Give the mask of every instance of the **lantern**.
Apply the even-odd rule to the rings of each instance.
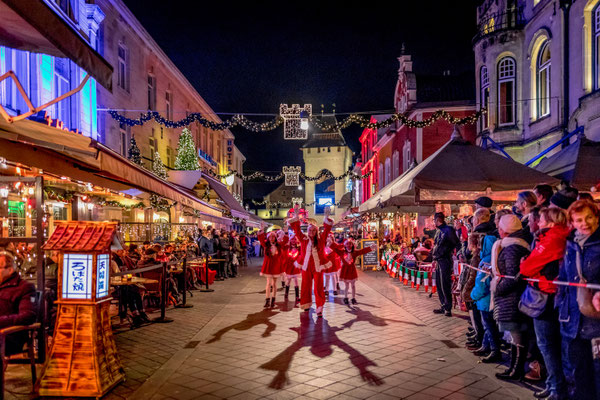
[[[101,397],[126,378],[120,361],[113,337],[109,314],[110,300],[109,292],[110,262],[110,249],[121,249],[120,243],[116,240],[117,222],[108,222],[72,221],[74,222],[57,222],[56,229],[43,247],[44,250],[59,250],[58,293],[58,309],[55,336],[36,388],[40,396],[72,397]]]
[[[228,186],[232,186],[234,183],[235,179],[235,175],[232,173],[230,173],[225,179],[225,181]]]

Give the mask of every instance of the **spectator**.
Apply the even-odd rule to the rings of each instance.
[[[568,209],[570,205],[576,201],[578,196],[578,190],[568,186],[558,191],[551,197],[550,202],[550,207],[557,207],[566,210]]]
[[[577,200],[587,200],[591,202],[594,202],[594,199],[590,192],[579,192],[578,195]]]
[[[472,339],[471,343],[467,343],[468,348],[477,356],[487,356],[490,351],[489,346],[483,343],[484,335],[484,328],[481,321],[481,316],[471,296],[471,292],[474,286],[477,273],[476,269],[471,268],[464,266],[461,273],[460,291],[462,300],[465,304],[470,316],[472,325],[476,334]],[[472,256],[470,262],[471,266],[477,268],[480,262],[479,252],[480,248],[479,244],[484,234],[474,233],[469,236],[468,244],[469,252]]]
[[[198,245],[201,253],[203,257],[213,256],[215,252],[213,246],[213,242],[209,236],[211,230],[207,229],[205,230],[201,230],[201,235],[199,239]]]
[[[545,363],[548,374],[546,381],[546,386],[544,390],[535,394],[535,398],[565,398],[567,394],[567,388],[561,360],[561,343],[560,328],[557,311],[554,307],[554,300],[557,288],[551,281],[557,278],[559,271],[559,261],[563,259],[565,251],[567,237],[570,231],[567,225],[567,216],[563,210],[556,208],[543,208],[540,212],[539,225],[540,229],[536,234],[536,245],[532,252],[520,265],[521,275],[531,278],[540,279],[540,283],[529,283],[534,290],[543,292],[547,298],[545,308],[539,316],[533,318],[534,327],[537,343]]]
[[[533,207],[535,207],[537,203],[537,199],[534,193],[530,191],[524,191],[519,193],[517,199],[515,203],[516,214],[520,215],[521,224],[523,229],[524,239],[531,245],[533,240],[533,236],[529,230],[529,215]]]
[[[556,303],[559,309],[559,318],[562,336],[570,339],[568,346],[569,360],[574,369],[575,390],[574,399],[596,399],[600,397],[600,360],[593,357],[592,346],[592,339],[600,337],[600,324],[599,313],[592,317],[583,314],[582,309],[586,314],[591,315],[592,298],[590,289],[569,286],[560,286],[557,294]],[[559,272],[559,280],[581,283],[600,283],[600,232],[599,228],[600,211],[595,204],[586,200],[580,200],[571,204],[568,210],[568,219],[575,231],[568,239],[562,267]]]
[[[453,266],[452,257],[454,250],[460,246],[460,242],[454,229],[448,226],[445,221],[445,217],[443,213],[439,212],[434,214],[434,221],[437,228],[434,240],[434,248],[432,253],[433,259],[436,263],[436,274],[438,289],[438,293],[441,305],[439,309],[432,310],[437,314],[444,314],[449,317],[451,316],[452,304],[452,293],[451,289],[452,285],[451,279],[452,279]]]
[[[519,380],[523,378],[525,361],[527,356],[526,346],[527,342],[527,325],[524,315],[519,312],[518,306],[524,287],[523,282],[515,279],[507,278],[502,278],[498,275],[516,276],[519,272],[520,260],[530,253],[530,246],[526,239],[526,232],[517,216],[513,215],[505,215],[500,218],[498,228],[500,239],[493,244],[491,261],[493,278],[491,285],[491,307],[494,311],[494,318],[498,323],[500,332],[509,332],[511,337],[511,361],[510,366],[505,372],[495,374],[499,379],[508,380]]]
[[[485,196],[481,196],[475,200],[475,204],[476,210],[483,208],[485,208],[489,210],[492,208],[493,204],[493,200],[490,198]]]
[[[545,184],[539,184],[535,186],[533,192],[537,199],[537,206],[542,207],[548,207],[550,204],[550,200],[554,193],[552,186]]]
[[[224,278],[232,278],[233,276],[231,268],[232,254],[233,247],[231,239],[228,232],[224,230],[221,231],[220,246],[220,251],[221,253],[220,258],[223,259],[222,264],[222,270]]]
[[[17,272],[13,255],[5,251],[0,251],[0,297],[2,300],[0,303],[0,328],[4,328],[19,325],[28,325],[34,323],[36,318],[35,301],[35,287],[22,279]],[[21,332],[12,334],[6,336],[5,347],[5,355],[11,355],[16,354],[22,351],[23,347],[27,340],[28,332]]]

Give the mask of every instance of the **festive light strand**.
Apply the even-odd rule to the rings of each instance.
[[[230,171],[225,174],[217,174],[209,170],[207,172],[214,177],[218,179],[224,179],[232,175],[234,175],[242,180],[247,181],[258,179],[261,179],[268,182],[275,182],[284,178],[284,174],[280,173],[276,175],[267,175],[260,171],[256,171],[248,175],[244,175],[235,170]],[[301,172],[300,177],[307,181],[316,181],[324,178],[336,180],[348,179],[360,180],[368,178],[374,171],[370,171],[366,174],[357,174],[350,170],[341,175],[337,176],[334,175],[330,172],[325,170],[313,177],[307,176]]]
[[[108,110],[109,115],[119,123],[129,126],[138,126],[152,120],[168,128],[177,128],[184,127],[196,122],[214,131],[226,130],[236,126],[241,126],[250,131],[257,132],[264,132],[271,131],[279,127],[284,121],[283,116],[277,116],[273,120],[262,123],[255,122],[250,120],[242,114],[235,114],[231,119],[218,123],[203,117],[201,113],[191,113],[185,118],[175,121],[162,117],[157,111],[149,111],[137,118],[130,118],[126,117],[115,110]],[[347,128],[352,124],[357,124],[363,128],[374,129],[386,128],[398,122],[411,128],[423,128],[431,125],[442,118],[451,124],[460,125],[468,125],[476,123],[478,119],[487,113],[487,109],[483,108],[476,112],[463,118],[455,117],[447,110],[437,110],[430,117],[420,121],[411,119],[400,113],[393,114],[385,120],[371,123],[370,119],[360,114],[352,114],[335,124],[323,123],[318,116],[312,116],[309,121],[321,130],[328,131],[336,131]]]
[[[188,126],[195,122],[200,123],[201,125],[214,131],[226,130],[236,126],[241,126],[248,130],[255,132],[264,132],[274,130],[283,123],[283,118],[279,116],[270,121],[262,123],[255,122],[250,120],[244,116],[239,114],[234,115],[232,118],[221,123],[217,123],[206,118],[200,113],[191,113],[185,118],[175,121],[164,118],[157,111],[149,111],[145,114],[141,114],[139,118],[128,118],[114,110],[107,111],[115,121],[128,126],[140,126],[151,120],[155,120],[158,123],[168,128],[179,128]]]
[[[252,200],[253,204],[258,206],[265,205],[269,208],[281,208],[292,207],[296,204],[299,204],[305,207],[310,207],[316,204],[317,202],[306,203],[304,202],[299,203],[289,202],[282,202],[276,201],[278,202],[260,201]],[[329,204],[325,204],[323,205],[335,206],[337,207],[341,205],[342,201],[338,201],[340,202]]]

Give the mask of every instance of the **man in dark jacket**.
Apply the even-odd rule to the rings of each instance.
[[[203,230],[201,231],[201,235],[198,242],[198,246],[201,253],[203,257],[211,256],[214,255],[215,251],[213,245],[213,243],[209,236],[210,234],[210,230],[206,229],[208,230]]]
[[[434,215],[434,219],[437,229],[434,240],[434,246],[432,254],[434,262],[436,262],[436,278],[441,308],[432,311],[437,314],[444,314],[451,317],[452,303],[452,284],[451,280],[453,268],[453,263],[452,256],[455,249],[459,248],[460,242],[454,229],[445,223],[445,217],[443,213],[439,212]]]
[[[9,253],[1,250],[0,255],[0,328],[5,328],[10,326],[27,325],[34,323],[36,318],[35,301],[35,288],[32,284],[22,280],[16,271],[14,257]],[[27,339],[27,332],[20,332],[6,336],[6,355],[11,355],[21,352]]]

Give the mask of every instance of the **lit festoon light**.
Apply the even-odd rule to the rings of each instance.
[[[225,180],[225,181],[228,186],[232,186],[234,182],[235,178],[234,174],[232,173],[226,177]]]
[[[0,197],[5,198],[7,198],[9,193],[9,192],[8,188],[4,187],[2,188],[0,188]]]

